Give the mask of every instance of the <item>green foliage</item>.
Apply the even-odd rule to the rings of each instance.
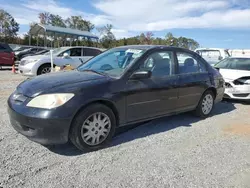
[[[7,12],[2,9],[0,9],[0,39],[4,41],[5,42],[11,42],[17,35],[18,30],[19,32],[19,25],[11,15]]]
[[[107,25],[97,29],[101,35],[100,43],[102,44],[103,48],[111,48],[115,46],[116,46],[116,40],[114,34],[113,35],[112,30],[113,26],[111,24],[107,24]]]
[[[49,17],[49,24],[53,26],[63,27],[66,28],[66,26],[65,22],[62,17],[58,15],[50,14]]]
[[[67,26],[68,27],[74,29],[76,29],[84,31],[90,31],[94,29],[94,25],[89,21],[84,20],[81,16],[71,16],[71,17],[66,19],[65,22],[65,23]]]
[[[185,48],[193,50],[199,47],[199,43],[196,41],[192,39],[184,37],[180,37],[178,38],[174,37],[172,33],[167,33],[165,39],[157,37],[155,38],[153,37],[153,33],[151,32],[147,32],[146,34],[142,33],[138,36],[125,39],[120,39],[116,41],[116,45],[118,46],[123,45],[128,45],[139,44],[143,45],[147,44],[162,45],[173,46]]]

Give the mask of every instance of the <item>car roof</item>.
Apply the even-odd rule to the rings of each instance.
[[[250,56],[232,56],[234,57],[231,56],[227,58],[230,59],[250,59]]]
[[[157,48],[162,48],[172,50],[177,50],[175,49],[179,50],[177,49],[182,50],[189,50],[187,49],[178,47],[163,45],[125,45],[127,46],[123,46],[115,47],[119,49],[120,48],[130,48],[134,49],[147,50]]]
[[[195,52],[197,50],[227,50],[223,48],[198,48],[196,50],[195,48]]]
[[[93,49],[102,50],[99,48],[95,47],[81,46],[62,46],[61,48],[69,49],[76,48],[84,48]]]

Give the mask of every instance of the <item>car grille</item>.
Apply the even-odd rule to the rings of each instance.
[[[238,97],[248,97],[249,94],[233,94],[233,96]]]

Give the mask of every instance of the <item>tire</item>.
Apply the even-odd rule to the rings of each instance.
[[[43,64],[45,65],[41,65],[38,70],[37,73],[37,75],[45,74],[50,72],[51,70],[51,65],[49,64]],[[47,71],[45,70],[49,70],[49,72]]]
[[[116,119],[114,114],[112,110],[106,106],[101,104],[94,104],[87,107],[78,114],[73,121],[71,127],[70,131],[69,136],[70,141],[80,150],[83,151],[88,151],[86,152],[97,150],[103,148],[110,143],[115,132],[116,124]],[[93,118],[98,116],[94,116],[95,113],[95,115],[100,114],[99,119],[104,120],[102,119],[107,118],[107,120],[103,121],[96,122]],[[93,137],[96,142],[97,142],[97,138],[95,137],[99,137],[99,143],[98,143],[93,144]],[[109,122],[108,125],[104,126],[103,122]],[[100,134],[107,134],[104,136]],[[106,129],[105,133],[104,132]]]
[[[204,118],[208,117],[211,113],[213,109],[214,105],[214,98],[215,98],[214,94],[211,90],[207,90],[202,96],[195,111],[194,110],[195,115],[199,117]],[[208,106],[204,107],[204,102],[206,106],[207,105]],[[207,100],[207,102],[204,101]],[[205,110],[206,109],[208,110]]]

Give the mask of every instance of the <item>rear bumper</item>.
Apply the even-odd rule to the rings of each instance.
[[[217,90],[217,95],[215,99],[214,103],[218,103],[218,102],[222,101],[222,100],[224,96],[225,88],[223,87],[219,88]]]
[[[25,136],[29,139],[35,142],[45,145],[58,144],[62,144],[67,142],[68,140],[68,134],[71,120],[67,119],[47,119],[37,118],[25,116],[19,113],[18,113],[9,107],[8,108],[8,112],[11,124],[16,131]]]

